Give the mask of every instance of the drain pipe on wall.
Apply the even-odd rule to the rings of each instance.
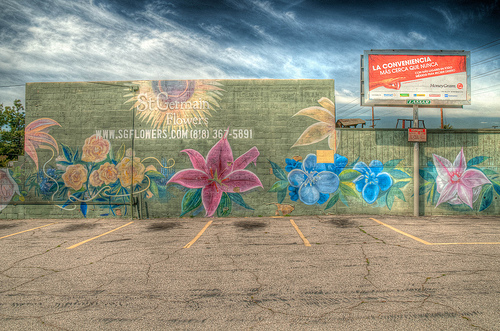
[[[131,143],[132,154],[131,157],[131,165],[132,169],[131,173],[131,177],[130,198],[130,203],[131,219],[133,222],[134,216],[134,187],[133,189],[134,183],[134,155],[135,151],[134,146],[135,126],[135,107],[132,107],[132,129],[134,133],[132,136]],[[135,90],[133,87],[133,91],[135,92]]]

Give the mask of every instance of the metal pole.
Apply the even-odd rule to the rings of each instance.
[[[440,108],[441,116],[441,129],[444,129],[443,116],[443,108]]]
[[[374,116],[374,108],[372,105],[372,128],[376,127],[375,126],[374,121],[375,121]]]
[[[135,107],[133,107],[132,116],[132,127],[133,133],[131,141],[131,150],[132,148],[131,157],[131,165],[132,169],[131,173],[131,177],[130,198],[130,202],[131,220],[133,220],[134,216],[134,188],[133,190],[134,183],[133,185],[134,179],[133,175],[134,171],[134,157],[135,149],[134,151],[135,145],[134,147],[135,126]]]
[[[414,146],[414,216],[419,216],[419,143],[415,141]],[[418,111],[418,105],[414,104],[413,107],[413,128],[419,128]]]

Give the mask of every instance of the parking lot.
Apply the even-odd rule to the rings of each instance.
[[[153,330],[178,329],[284,330],[297,329],[380,330],[500,330],[500,218],[348,216],[324,216],[265,218],[244,218],[125,220],[112,219],[0,221],[0,317],[0,328],[4,330],[106,330],[110,329]]]

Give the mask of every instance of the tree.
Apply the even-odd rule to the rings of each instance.
[[[453,129],[453,126],[450,124],[445,124],[443,127],[443,129]]]
[[[0,167],[5,167],[9,161],[17,159],[17,155],[24,155],[24,141],[25,119],[25,112],[20,100],[14,100],[14,106],[7,106],[4,108],[3,104],[0,104]]]

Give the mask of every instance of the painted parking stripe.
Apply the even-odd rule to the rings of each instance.
[[[495,245],[500,244],[500,242],[474,242],[466,243],[468,242],[456,243],[431,243],[412,235],[398,229],[373,218],[370,218],[370,219],[399,233],[413,239],[426,245]]]
[[[400,230],[396,228],[382,222],[376,219],[372,218],[369,218],[372,220],[376,222],[393,230],[394,231],[413,239],[426,245],[432,245],[432,244],[424,240],[407,233]]]
[[[20,234],[34,230],[49,226],[57,223],[51,223],[49,224],[48,224],[34,228],[30,229],[15,233],[1,237],[0,238],[1,239],[5,238],[19,234]]]
[[[127,226],[135,222],[132,222],[134,221],[130,222],[117,228],[102,234],[92,238],[86,240],[76,244],[69,247],[66,248],[68,249],[72,249],[77,247],[88,242],[103,236],[118,230]]]
[[[201,236],[205,231],[212,223],[214,221],[209,221],[203,228],[196,236],[196,237],[183,247],[184,248],[188,248],[192,246]]]
[[[311,245],[307,239],[302,233],[296,224],[291,218],[290,221],[292,225],[295,229],[303,241],[305,246],[310,247]]]

